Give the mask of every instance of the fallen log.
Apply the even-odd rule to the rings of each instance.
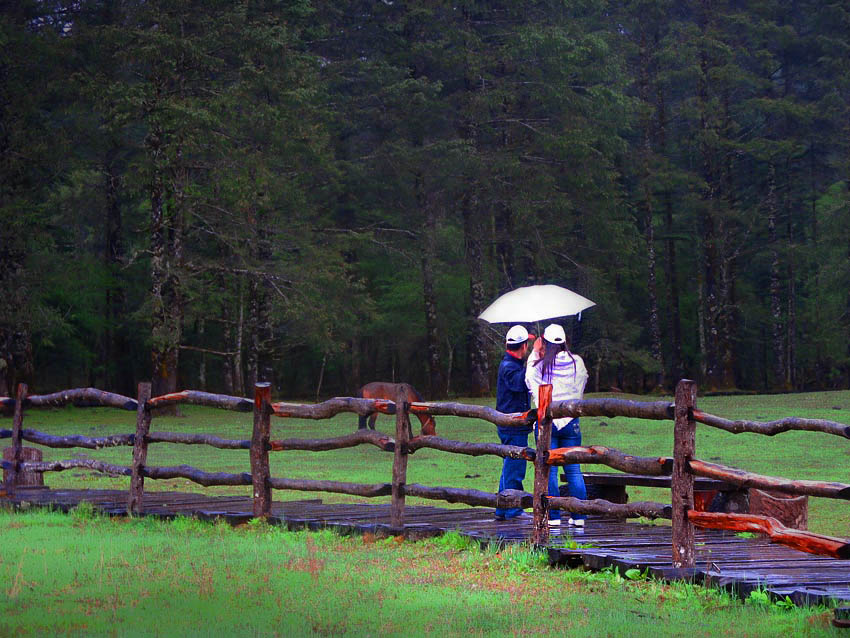
[[[492,455],[508,458],[530,461],[534,461],[536,453],[533,448],[517,446],[504,445],[496,443],[473,443],[446,439],[433,435],[415,437],[408,443],[408,449],[411,454],[419,449],[426,448],[473,456]]]
[[[637,502],[625,504],[618,504],[602,499],[582,500],[571,497],[547,497],[550,509],[559,509],[574,513],[589,514],[622,518],[631,518],[644,517],[652,519],[661,518],[672,519],[672,506],[654,502]]]
[[[217,473],[208,473],[187,465],[168,467],[153,467],[147,466],[141,469],[144,477],[159,480],[183,478],[204,486],[229,486],[252,485],[252,478],[250,473],[244,473],[234,474],[221,472]]]
[[[81,435],[56,436],[25,428],[22,432],[22,438],[29,442],[52,448],[75,448],[98,449],[123,446],[134,446],[135,434],[120,434],[101,437],[88,437]]]
[[[310,480],[304,479],[270,478],[270,484],[273,489],[283,490],[316,491],[347,494],[366,497],[388,496],[393,492],[391,483],[371,484],[373,485],[331,481]]]
[[[655,476],[661,476],[670,475],[672,471],[673,459],[669,457],[639,457],[628,455],[619,450],[602,446],[593,446],[587,447],[576,446],[564,448],[557,448],[549,450],[547,464],[552,465],[561,465],[578,463],[583,464],[602,464],[627,473]]]
[[[440,500],[452,503],[462,503],[466,505],[509,508],[516,507],[529,508],[533,506],[533,494],[516,490],[506,490],[499,494],[467,489],[425,486],[417,484],[409,484],[404,487],[405,495],[433,500]]]
[[[118,476],[129,476],[133,473],[131,467],[120,466],[90,459],[75,459],[71,460],[66,460],[42,462],[26,462],[21,464],[22,469],[26,471],[39,472],[64,471],[74,469],[85,468],[111,475]],[[4,468],[6,464],[4,461]]]
[[[766,534],[772,542],[782,544],[804,552],[829,556],[840,559],[850,559],[850,540],[822,535],[809,532],[787,528],[774,518],[770,517],[747,514],[718,513],[689,510],[688,517],[692,524],[707,528]]]
[[[214,435],[177,433],[167,432],[152,432],[147,435],[147,443],[176,443],[192,445],[198,444],[207,445],[221,449],[250,449],[250,440],[237,440],[223,439]]]
[[[747,432],[773,436],[780,433],[792,430],[805,431],[816,431],[835,435],[850,439],[850,425],[826,420],[790,417],[768,422],[763,422],[743,420],[730,420],[696,410],[694,410],[693,415],[695,420],[706,425],[724,430],[735,434]]]
[[[751,473],[743,470],[695,459],[691,459],[688,464],[691,473],[695,475],[722,480],[726,482],[747,487],[771,490],[789,494],[813,496],[850,500],[850,485],[836,482],[826,482],[807,480],[794,480]]]
[[[151,398],[147,403],[149,409],[155,409],[170,405],[184,403],[244,412],[249,412],[253,410],[253,400],[246,398],[189,390],[182,391]]]
[[[596,416],[605,416],[611,418],[619,416],[624,417],[654,420],[672,420],[674,416],[674,404],[666,401],[647,402],[610,398],[600,399],[579,399],[560,401],[553,401],[550,407],[550,413],[553,418]]]
[[[270,441],[270,451],[295,450],[324,451],[353,447],[363,444],[372,444],[385,451],[394,451],[395,443],[393,438],[386,434],[371,430],[358,430],[350,434],[334,438],[320,439],[286,439]]]
[[[472,405],[448,402],[411,402],[409,408],[411,414],[446,415],[481,419],[502,427],[528,427],[536,421],[537,414],[535,410],[519,413],[503,413],[487,406]]]
[[[142,474],[147,478],[158,480],[184,478],[204,486],[219,486],[252,485],[251,473],[232,474],[228,473],[208,473],[187,465],[172,467],[143,467]],[[23,463],[21,467],[26,470],[35,472],[62,471],[73,469],[86,468],[103,473],[116,476],[132,476],[132,468],[86,459],[75,459],[59,461]]]
[[[366,416],[376,412],[395,415],[395,402],[384,399],[368,399],[345,397],[336,397],[317,404],[308,405],[280,402],[271,404],[275,416],[311,419],[327,419],[344,412],[352,412],[362,416]]]
[[[62,407],[70,403],[79,407],[112,407],[132,411],[137,411],[137,401],[129,397],[92,388],[71,389],[45,395],[30,395],[23,402],[25,407]],[[15,399],[8,397],[0,397],[0,403],[4,410],[13,410],[15,405]]]

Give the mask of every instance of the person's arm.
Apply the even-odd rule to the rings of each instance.
[[[507,369],[503,375],[503,381],[506,387],[513,392],[521,392],[527,390],[525,382],[525,370],[521,364],[517,366]]]
[[[580,388],[580,397],[583,397],[584,392],[588,378],[588,373],[582,358],[578,355],[574,355],[576,364],[576,378],[577,384]]]

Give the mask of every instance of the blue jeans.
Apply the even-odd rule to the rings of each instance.
[[[525,477],[527,461],[518,459],[504,458],[502,471],[499,484],[499,491],[510,489],[523,490],[522,483]],[[510,445],[528,447],[528,432],[514,432],[504,433],[500,428],[499,433],[500,442],[504,445]],[[501,509],[497,508],[494,514],[497,518],[509,519],[519,515],[524,511],[520,508]]]
[[[579,419],[575,418],[559,430],[553,424],[550,445],[550,449],[577,446],[581,446],[581,433],[579,425]],[[584,480],[578,464],[568,464],[563,467],[566,478],[570,496],[582,500],[586,500],[587,494]],[[551,466],[548,481],[548,496],[559,496],[558,474],[559,466]],[[550,520],[558,520],[562,517],[560,510],[552,509],[549,514]],[[587,515],[581,514],[571,514],[571,519],[585,519]],[[537,439],[537,427],[535,423],[535,439]]]

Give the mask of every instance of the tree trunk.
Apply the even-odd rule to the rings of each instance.
[[[719,388],[721,376],[718,349],[720,337],[719,331],[718,262],[717,232],[714,208],[717,204],[716,199],[716,172],[714,166],[713,148],[707,143],[713,136],[710,122],[708,98],[708,87],[711,81],[709,77],[709,54],[703,50],[700,54],[700,73],[698,83],[698,103],[700,123],[701,139],[699,144],[702,168],[702,175],[706,185],[702,193],[701,209],[698,214],[698,233],[701,238],[700,267],[701,289],[700,319],[701,325],[701,364],[706,386],[712,390]],[[710,2],[703,1],[699,22],[702,32],[706,33],[711,12]]]
[[[676,274],[676,250],[673,226],[673,212],[672,193],[666,189],[663,196],[664,202],[664,226],[666,239],[665,244],[666,251],[665,260],[665,280],[668,292],[667,333],[670,340],[670,355],[669,378],[679,380],[683,375],[681,321],[678,282]],[[656,92],[658,121],[657,130],[659,152],[663,157],[667,157],[667,116],[663,88],[659,85]]]
[[[361,360],[362,356],[361,349],[361,341],[359,336],[355,335],[351,339],[349,346],[351,357],[351,368],[350,377],[347,382],[348,388],[345,393],[350,393],[350,396],[354,396],[354,392],[363,385],[362,378],[362,371]]]
[[[788,390],[797,390],[796,365],[796,314],[795,253],[791,218],[790,201],[786,198],[787,234],[788,274],[788,289],[786,335],[786,368],[785,385]]]
[[[206,352],[200,352],[201,360],[199,364],[198,379],[199,389],[203,391],[207,391],[206,368]],[[205,326],[205,320],[201,317],[198,322],[198,330],[199,340],[204,344]]]
[[[720,167],[719,184],[723,194],[723,210],[717,219],[717,255],[719,268],[718,305],[717,325],[718,331],[719,387],[726,389],[737,387],[735,349],[734,344],[737,331],[736,310],[736,271],[737,249],[733,246],[740,241],[735,239],[735,229],[729,230],[730,216],[736,206],[733,175],[735,154],[720,149],[718,163]],[[720,136],[724,141],[732,138],[733,119],[730,108],[730,94],[727,89],[722,96],[722,112],[723,116]]]
[[[258,357],[259,342],[258,333],[258,316],[259,314],[256,285],[253,277],[250,277],[248,285],[248,316],[249,344],[245,359],[246,373],[248,384],[252,386],[256,385],[259,376],[258,371],[259,366]]]
[[[481,242],[482,235],[476,201],[473,194],[468,194],[463,201],[463,211],[466,261],[470,279],[470,306],[468,332],[469,392],[471,396],[485,396],[490,393],[488,360],[487,353],[488,346],[481,323],[477,318],[484,308],[485,298],[485,286],[483,278],[483,252]]]
[[[429,375],[429,397],[434,398],[444,397],[445,384],[439,348],[440,341],[438,331],[438,315],[434,285],[434,263],[436,259],[436,234],[437,230],[436,213],[433,206],[427,200],[422,193],[423,186],[421,182],[421,178],[417,178],[418,199],[425,211],[425,223],[423,231],[422,269],[426,338],[426,353]]]
[[[848,286],[845,295],[845,310],[844,314],[845,322],[845,340],[847,344],[845,354],[850,360],[850,322],[845,318],[850,317],[850,286]],[[850,218],[850,173],[845,178],[845,191],[844,195],[845,199],[844,207],[845,211],[845,219]],[[846,260],[845,258],[845,270],[850,270],[850,236],[845,239]],[[846,375],[845,384],[850,387],[850,365],[845,364],[845,369]],[[850,171],[850,157],[846,158],[847,164],[847,170]],[[850,134],[850,123],[846,128],[848,134]],[[850,149],[850,143],[847,148]],[[850,138],[846,141],[850,142]]]
[[[234,387],[239,396],[245,396],[246,392],[245,387],[243,365],[244,337],[244,288],[242,279],[238,281],[239,293],[239,298],[238,317],[235,330],[235,336],[233,352],[234,352],[232,363]]]
[[[657,267],[656,258],[652,193],[649,186],[652,136],[651,117],[642,117],[643,139],[641,153],[641,196],[639,206],[642,213],[644,228],[644,235],[647,251],[647,298],[651,354],[658,367],[654,377],[654,391],[664,388],[664,364],[662,355],[661,334],[659,319],[656,271]],[[639,95],[643,102],[649,106],[649,68],[648,53],[646,48],[645,35],[642,35],[640,45],[640,64]]]
[[[714,215],[709,211],[703,211],[700,216],[700,233],[702,240],[700,256],[700,272],[701,288],[700,292],[701,348],[703,373],[709,389],[716,390],[720,385],[720,366],[718,348],[720,339],[719,328],[720,303],[718,297],[718,266]],[[711,199],[704,204],[711,207]]]
[[[119,199],[121,177],[116,172],[113,166],[109,165],[103,169],[107,204],[106,209],[104,262],[106,269],[112,276],[115,283],[106,286],[104,303],[106,319],[106,326],[102,341],[101,354],[105,388],[127,394],[132,393],[132,380],[128,364],[124,366],[124,358],[128,347],[122,326],[125,298],[124,288],[120,283],[119,271],[123,265],[125,255],[122,237],[123,222]]]
[[[768,238],[771,249],[771,262],[769,288],[772,329],[772,345],[773,355],[771,360],[773,373],[772,387],[779,390],[784,386],[785,372],[785,359],[784,328],[782,320],[782,309],[780,271],[780,261],[776,228],[777,214],[776,187],[776,177],[775,166],[771,162],[769,170],[766,201],[768,217]]]
[[[513,215],[509,206],[503,204],[496,207],[494,218],[496,241],[496,258],[497,266],[504,278],[506,286],[510,289],[514,289],[515,273],[515,266],[514,249],[515,235]]]
[[[735,259],[727,255],[721,260],[719,299],[719,306],[720,314],[718,319],[719,331],[719,388],[730,389],[737,387],[735,350],[734,346],[736,329],[736,320],[734,313],[737,307],[735,282],[736,276]],[[729,234],[724,234],[727,244],[729,240]]]
[[[221,313],[223,324],[223,339],[226,350],[233,351],[233,332],[234,328],[228,303],[226,301],[222,304]],[[224,358],[223,365],[223,373],[224,393],[231,396],[235,394],[233,374],[232,355]],[[223,288],[220,277],[219,282],[219,286]]]
[[[182,235],[180,213],[175,207],[166,210],[162,168],[158,165],[163,161],[162,130],[154,128],[147,140],[154,171],[150,186],[151,221],[152,347],[152,395],[157,396],[177,391],[177,373],[179,346],[181,340],[182,306],[179,275],[177,269],[182,250]],[[165,407],[160,414],[177,414],[176,406]]]
[[[253,274],[249,280],[249,320],[250,347],[247,357],[248,382],[252,385],[268,382],[273,384],[272,349],[272,331],[270,315],[270,300],[261,275]]]

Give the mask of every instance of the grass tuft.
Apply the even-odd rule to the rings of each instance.
[[[81,501],[78,505],[73,508],[70,513],[73,520],[78,523],[84,523],[93,521],[101,517],[102,515],[100,511],[96,509],[92,503],[87,501]]]
[[[462,535],[458,530],[452,530],[442,535],[432,538],[429,543],[441,548],[458,551],[471,551],[480,549],[480,545],[474,540],[468,536]]]

